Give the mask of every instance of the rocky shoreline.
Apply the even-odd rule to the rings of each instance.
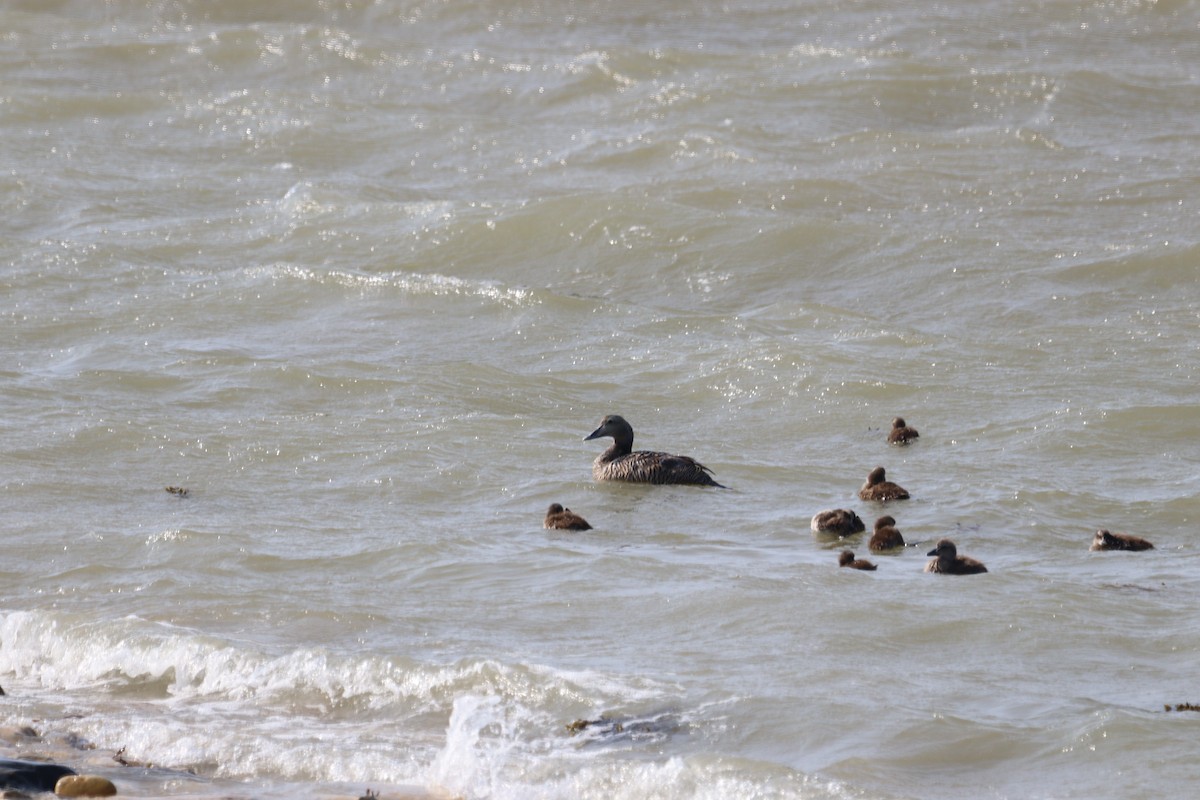
[[[0,800],[32,799],[52,794],[58,797],[100,797],[121,796],[178,800],[249,800],[253,798],[298,796],[296,788],[280,782],[278,792],[257,782],[240,789],[237,781],[210,781],[189,771],[172,769],[144,763],[126,755],[124,748],[111,753],[97,748],[77,734],[44,735],[31,725],[0,727]],[[334,789],[311,786],[302,795],[323,800],[431,800],[435,796],[420,787],[364,787],[341,793]]]

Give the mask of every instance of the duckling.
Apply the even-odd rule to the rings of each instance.
[[[842,536],[846,536],[865,531],[865,525],[854,511],[843,509],[822,510],[813,516],[810,525],[813,532]]]
[[[965,556],[958,556],[955,543],[949,539],[940,539],[934,548],[926,555],[936,557],[925,565],[924,572],[954,575],[964,575],[986,573],[987,569],[982,563],[975,559]]]
[[[895,417],[892,422],[892,428],[888,435],[888,443],[895,445],[906,445],[911,441],[919,437],[919,432],[915,429],[907,426],[904,419],[900,417]]]
[[[549,529],[578,530],[589,530],[593,527],[581,516],[564,507],[558,503],[552,503],[549,507],[544,520],[544,528]]]
[[[876,565],[866,560],[856,559],[854,553],[849,550],[843,550],[839,556],[839,567],[848,567],[854,569],[866,571],[874,571],[877,569]]]
[[[877,553],[891,551],[905,546],[905,542],[899,530],[895,527],[896,521],[891,515],[879,517],[875,523],[873,534],[869,541],[868,546],[871,551]]]
[[[875,468],[870,472],[866,481],[859,491],[859,498],[865,501],[879,501],[884,502],[894,500],[909,499],[909,493],[904,489],[896,484],[886,480],[885,468],[880,466]]]
[[[1093,551],[1112,550],[1120,550],[1137,551],[1154,549],[1153,544],[1143,538],[1128,534],[1112,533],[1106,529],[1100,529],[1096,533],[1089,549]]]

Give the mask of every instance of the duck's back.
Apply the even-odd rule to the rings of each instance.
[[[544,528],[549,529],[576,530],[589,530],[593,528],[583,517],[560,505],[554,504],[550,508],[544,519]]]
[[[846,536],[865,531],[865,525],[855,512],[845,509],[832,509],[819,512],[811,518],[810,527],[815,532]]]
[[[1095,539],[1090,549],[1094,551],[1113,550],[1141,551],[1155,548],[1153,544],[1143,538],[1129,534],[1113,533],[1103,529],[1097,532]]]
[[[981,574],[989,572],[981,562],[969,557],[959,556],[954,559],[945,563],[935,558],[926,565],[924,572],[953,575],[960,575]]]
[[[868,546],[872,552],[885,552],[905,547],[905,542],[901,533],[898,529],[892,526],[885,526],[877,529],[873,534],[869,541]]]
[[[896,418],[893,422],[893,426],[888,435],[888,443],[895,445],[906,445],[919,437],[919,432],[915,429],[907,426],[902,418]]]
[[[909,499],[910,495],[905,489],[889,481],[863,487],[859,493],[860,499],[868,501],[888,501]]]
[[[657,484],[679,484],[721,486],[710,475],[711,470],[690,457],[654,451],[635,451],[607,461],[602,454],[593,464],[593,478],[598,481],[619,481]]]

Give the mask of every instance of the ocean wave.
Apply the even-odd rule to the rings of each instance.
[[[18,725],[33,703],[48,728],[114,751],[123,748],[129,758],[214,777],[242,779],[268,773],[285,780],[414,784],[467,797],[681,797],[742,795],[739,787],[766,797],[809,797],[807,781],[785,770],[764,780],[759,767],[744,770],[701,757],[642,764],[634,770],[611,752],[635,752],[652,743],[660,747],[711,712],[687,705],[677,685],[647,679],[482,658],[438,664],[396,656],[353,657],[308,647],[274,655],[250,644],[133,617],[96,621],[59,612],[9,611],[0,618],[0,672],[15,676],[4,682],[23,704],[0,720]],[[580,718],[610,719],[618,721],[598,732],[578,734],[569,723]],[[66,713],[82,692],[88,694],[91,713],[80,719]]]
[[[133,616],[98,621],[47,612],[10,611],[0,619],[0,672],[10,672],[41,690],[116,690],[139,684],[164,687],[159,699],[255,702],[291,706],[302,699],[325,713],[350,704],[362,711],[389,709],[394,712],[421,713],[436,709],[462,692],[484,692],[513,697],[540,706],[571,708],[595,703],[646,702],[670,690],[670,686],[642,680],[631,682],[594,672],[564,672],[540,665],[506,663],[492,659],[464,659],[448,664],[422,663],[399,655],[345,656],[321,648],[304,648],[273,654],[263,648]]]
[[[249,268],[244,273],[252,278],[265,278],[273,280],[291,280],[315,284],[326,284],[363,290],[396,289],[407,295],[477,297],[496,302],[505,306],[519,306],[538,301],[535,293],[530,289],[506,286],[502,282],[479,279],[468,279],[439,274],[395,271],[384,274],[368,274],[335,269],[320,269],[283,264]]]

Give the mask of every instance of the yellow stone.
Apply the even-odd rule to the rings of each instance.
[[[55,794],[61,797],[107,797],[117,795],[116,786],[109,780],[100,776],[88,775],[67,775],[58,780],[55,787]]]

